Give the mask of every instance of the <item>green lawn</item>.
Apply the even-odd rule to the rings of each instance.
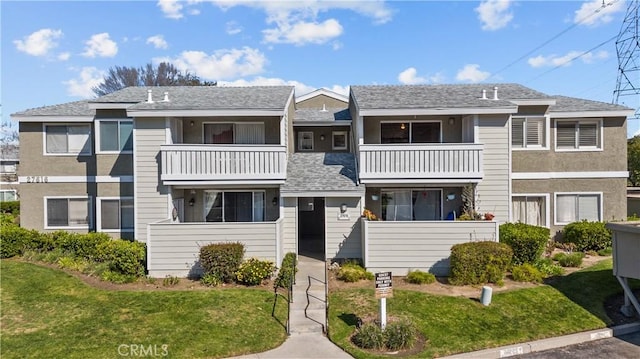
[[[588,269],[554,280],[554,284],[494,294],[492,304],[486,308],[478,302],[467,298],[432,295],[419,292],[400,290],[394,291],[394,297],[387,300],[388,316],[409,317],[429,340],[425,350],[415,356],[420,358],[441,356],[493,347],[605,327],[610,323],[602,307],[605,298],[622,290],[611,273],[611,260],[606,260]],[[356,358],[374,358],[381,357],[361,351],[348,341],[355,328],[355,316],[364,317],[377,314],[378,302],[374,297],[374,290],[341,290],[330,295],[330,338]]]
[[[220,289],[189,291],[108,291],[92,288],[64,272],[12,260],[1,260],[0,264],[1,334],[0,342],[2,358],[50,357],[79,358],[114,358],[126,354],[133,357],[132,348],[153,350],[156,356],[166,353],[171,358],[225,357],[268,350],[277,346],[285,340],[286,334],[283,325],[286,315],[286,303],[279,299],[276,314],[280,320],[271,317],[274,297],[272,292],[255,289]]]

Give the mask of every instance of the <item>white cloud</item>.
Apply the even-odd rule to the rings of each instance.
[[[179,19],[183,17],[182,11],[183,7],[179,0],[158,0],[157,6],[159,7],[166,17],[174,19]]]
[[[513,13],[508,10],[511,4],[511,0],[484,0],[475,10],[478,14],[479,19],[482,23],[482,29],[485,30],[491,31],[500,29],[506,26],[513,18]]]
[[[92,58],[97,57],[112,57],[116,55],[118,51],[117,43],[111,40],[108,33],[100,33],[98,34],[94,34],[89,40],[85,42],[85,50],[82,54],[83,56]]]
[[[166,40],[164,39],[163,35],[155,35],[148,38],[147,38],[146,42],[147,44],[151,44],[157,49],[166,49],[168,48],[168,44]]]
[[[573,18],[574,23],[580,23],[584,25],[593,27],[611,22],[614,18],[614,14],[625,10],[625,1],[606,2],[604,8],[602,0],[590,0],[584,2],[579,9],[575,11],[574,20]]]
[[[227,34],[231,35],[235,35],[241,32],[242,32],[243,28],[236,22],[234,21],[230,21],[226,23],[226,30]]]
[[[584,51],[571,51],[563,55],[559,56],[554,54],[546,56],[540,55],[528,59],[528,63],[530,66],[535,68],[547,66],[569,66],[572,64],[572,60],[579,59],[584,63],[590,64],[595,61],[608,58],[610,54],[606,51],[600,51],[595,53],[591,52],[585,53],[584,55],[580,56]]]
[[[67,80],[62,83],[67,86],[67,93],[71,96],[76,96],[84,98],[96,97],[92,90],[92,89],[100,84],[103,80],[104,76],[104,72],[94,67],[84,67],[80,70],[78,78]]]
[[[175,58],[156,58],[153,62],[169,62],[173,64],[182,71],[188,71],[204,79],[220,81],[222,80],[258,74],[264,71],[264,67],[267,61],[265,56],[259,50],[247,47],[240,49],[225,49],[216,51],[210,55],[201,51],[185,51]]]
[[[432,83],[436,84],[443,83],[446,81],[446,77],[440,72],[437,73],[429,77],[429,81]]]
[[[398,81],[403,84],[416,84],[425,83],[427,80],[423,77],[421,77],[417,76],[417,71],[414,67],[410,67],[398,74]]]
[[[466,64],[463,68],[459,70],[456,76],[456,80],[460,81],[465,82],[475,83],[483,81],[490,76],[490,72],[481,71],[478,64]]]
[[[321,44],[325,43],[341,35],[344,29],[336,19],[329,19],[321,23],[313,22],[306,22],[302,21],[292,24],[285,22],[279,22],[276,28],[263,30],[264,40],[269,43],[288,43],[298,45],[303,45],[308,43]]]
[[[67,61],[71,56],[72,55],[68,52],[63,52],[57,55],[57,59],[61,61]]]
[[[33,56],[43,56],[48,55],[49,51],[58,46],[57,40],[63,36],[63,31],[46,28],[34,32],[20,40],[14,40],[13,42],[18,50]]]
[[[339,41],[333,41],[331,45],[333,50],[337,51],[343,47],[343,44]]]

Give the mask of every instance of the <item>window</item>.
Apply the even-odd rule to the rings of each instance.
[[[442,220],[441,190],[382,190],[382,219],[390,221],[434,220]]]
[[[98,129],[99,133],[99,146],[97,146],[101,152],[133,152],[133,138],[132,134],[133,126],[133,122],[129,120],[100,120]]]
[[[313,132],[308,132],[300,131],[302,132],[298,132],[298,150],[308,150],[310,151],[314,149]]]
[[[132,232],[134,229],[134,202],[133,198],[98,198],[100,213],[98,217],[98,230],[107,231],[111,231]]]
[[[577,221],[585,220],[592,221],[600,221],[602,217],[601,210],[601,194],[583,193],[576,194],[556,194],[555,201],[555,220],[556,224],[565,224]]]
[[[547,226],[546,211],[546,196],[512,196],[512,214],[514,222],[520,222],[537,226]]]
[[[392,122],[390,123],[381,123],[381,143],[385,144],[402,143],[437,143],[441,142],[441,133],[440,122]]]
[[[0,190],[0,202],[9,201],[15,201],[17,198],[17,191],[15,190]]]
[[[90,125],[45,125],[45,154],[72,154],[91,155],[91,143],[90,139],[91,127]]]
[[[332,149],[335,150],[347,150],[348,146],[347,145],[347,132],[345,131],[333,131],[332,134]]]
[[[265,220],[265,193],[260,191],[254,192],[234,192],[212,191],[205,191],[204,210],[205,221],[210,222],[261,222]]]
[[[527,117],[523,118],[512,118],[512,148],[541,148],[546,146],[545,135],[545,117]]]
[[[601,137],[601,121],[556,121],[556,149],[561,150],[589,150],[600,149],[602,148]]]
[[[46,209],[45,220],[46,224],[45,228],[89,228],[90,200],[85,197],[71,197],[67,198],[45,198],[45,205]]]
[[[204,123],[204,144],[265,144],[265,138],[264,123]]]

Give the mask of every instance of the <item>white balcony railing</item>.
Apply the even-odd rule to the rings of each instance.
[[[423,144],[359,145],[360,159],[359,163],[360,169],[360,179],[364,182],[405,179],[412,180],[446,179],[477,180],[483,177],[482,163],[483,145],[471,143]]]
[[[286,147],[278,145],[205,145],[176,144],[161,146],[161,180],[166,181],[179,181],[202,180],[209,181],[252,180],[284,180],[286,176]]]

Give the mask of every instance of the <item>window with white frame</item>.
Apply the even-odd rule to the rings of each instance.
[[[556,150],[589,150],[600,149],[602,148],[601,137],[601,121],[585,120],[556,120]]]
[[[307,131],[301,131],[299,132],[298,133],[298,150],[299,150],[306,151],[304,150],[310,151],[314,149],[314,139],[313,132]]]
[[[86,197],[47,197],[45,200],[45,228],[90,228],[90,200]]]
[[[348,148],[347,135],[347,131],[333,131],[332,134],[332,149],[335,150],[345,150]]]
[[[442,191],[438,189],[437,190],[431,189],[412,190],[408,189],[399,189],[395,190],[381,190],[382,210],[382,219],[390,221],[436,220],[442,220]]]
[[[555,195],[555,220],[556,224],[567,224],[572,222],[584,220],[593,221],[599,221],[602,219],[601,206],[601,194],[595,193],[563,193]]]
[[[265,221],[265,192],[261,191],[247,191],[245,192],[208,190],[204,192],[204,220],[207,222],[260,222]]]
[[[514,195],[512,198],[512,214],[514,222],[519,222],[537,226],[549,226],[546,222],[546,196],[542,196],[528,195],[524,196]]]
[[[4,190],[0,190],[0,202],[9,201],[15,201],[17,198],[17,191],[13,189],[6,190],[2,189]]]
[[[98,138],[100,144],[96,147],[102,152],[129,152],[133,151],[133,135],[132,137],[133,123],[131,120],[100,120],[98,128],[99,134]]]
[[[91,142],[90,138],[91,132],[91,126],[87,124],[85,125],[45,125],[45,153],[54,155],[59,154],[72,154],[91,155]]]
[[[204,143],[207,144],[265,144],[265,134],[264,123],[203,123]]]
[[[439,121],[423,122],[384,122],[380,124],[381,138],[381,144],[406,143],[437,143],[441,142],[441,125]]]
[[[109,231],[132,232],[134,229],[134,200],[130,197],[125,197],[121,198],[98,198],[98,207],[100,211],[98,218],[98,230],[105,231]]]
[[[546,146],[545,133],[545,117],[514,117],[512,120],[512,148],[542,148]]]

